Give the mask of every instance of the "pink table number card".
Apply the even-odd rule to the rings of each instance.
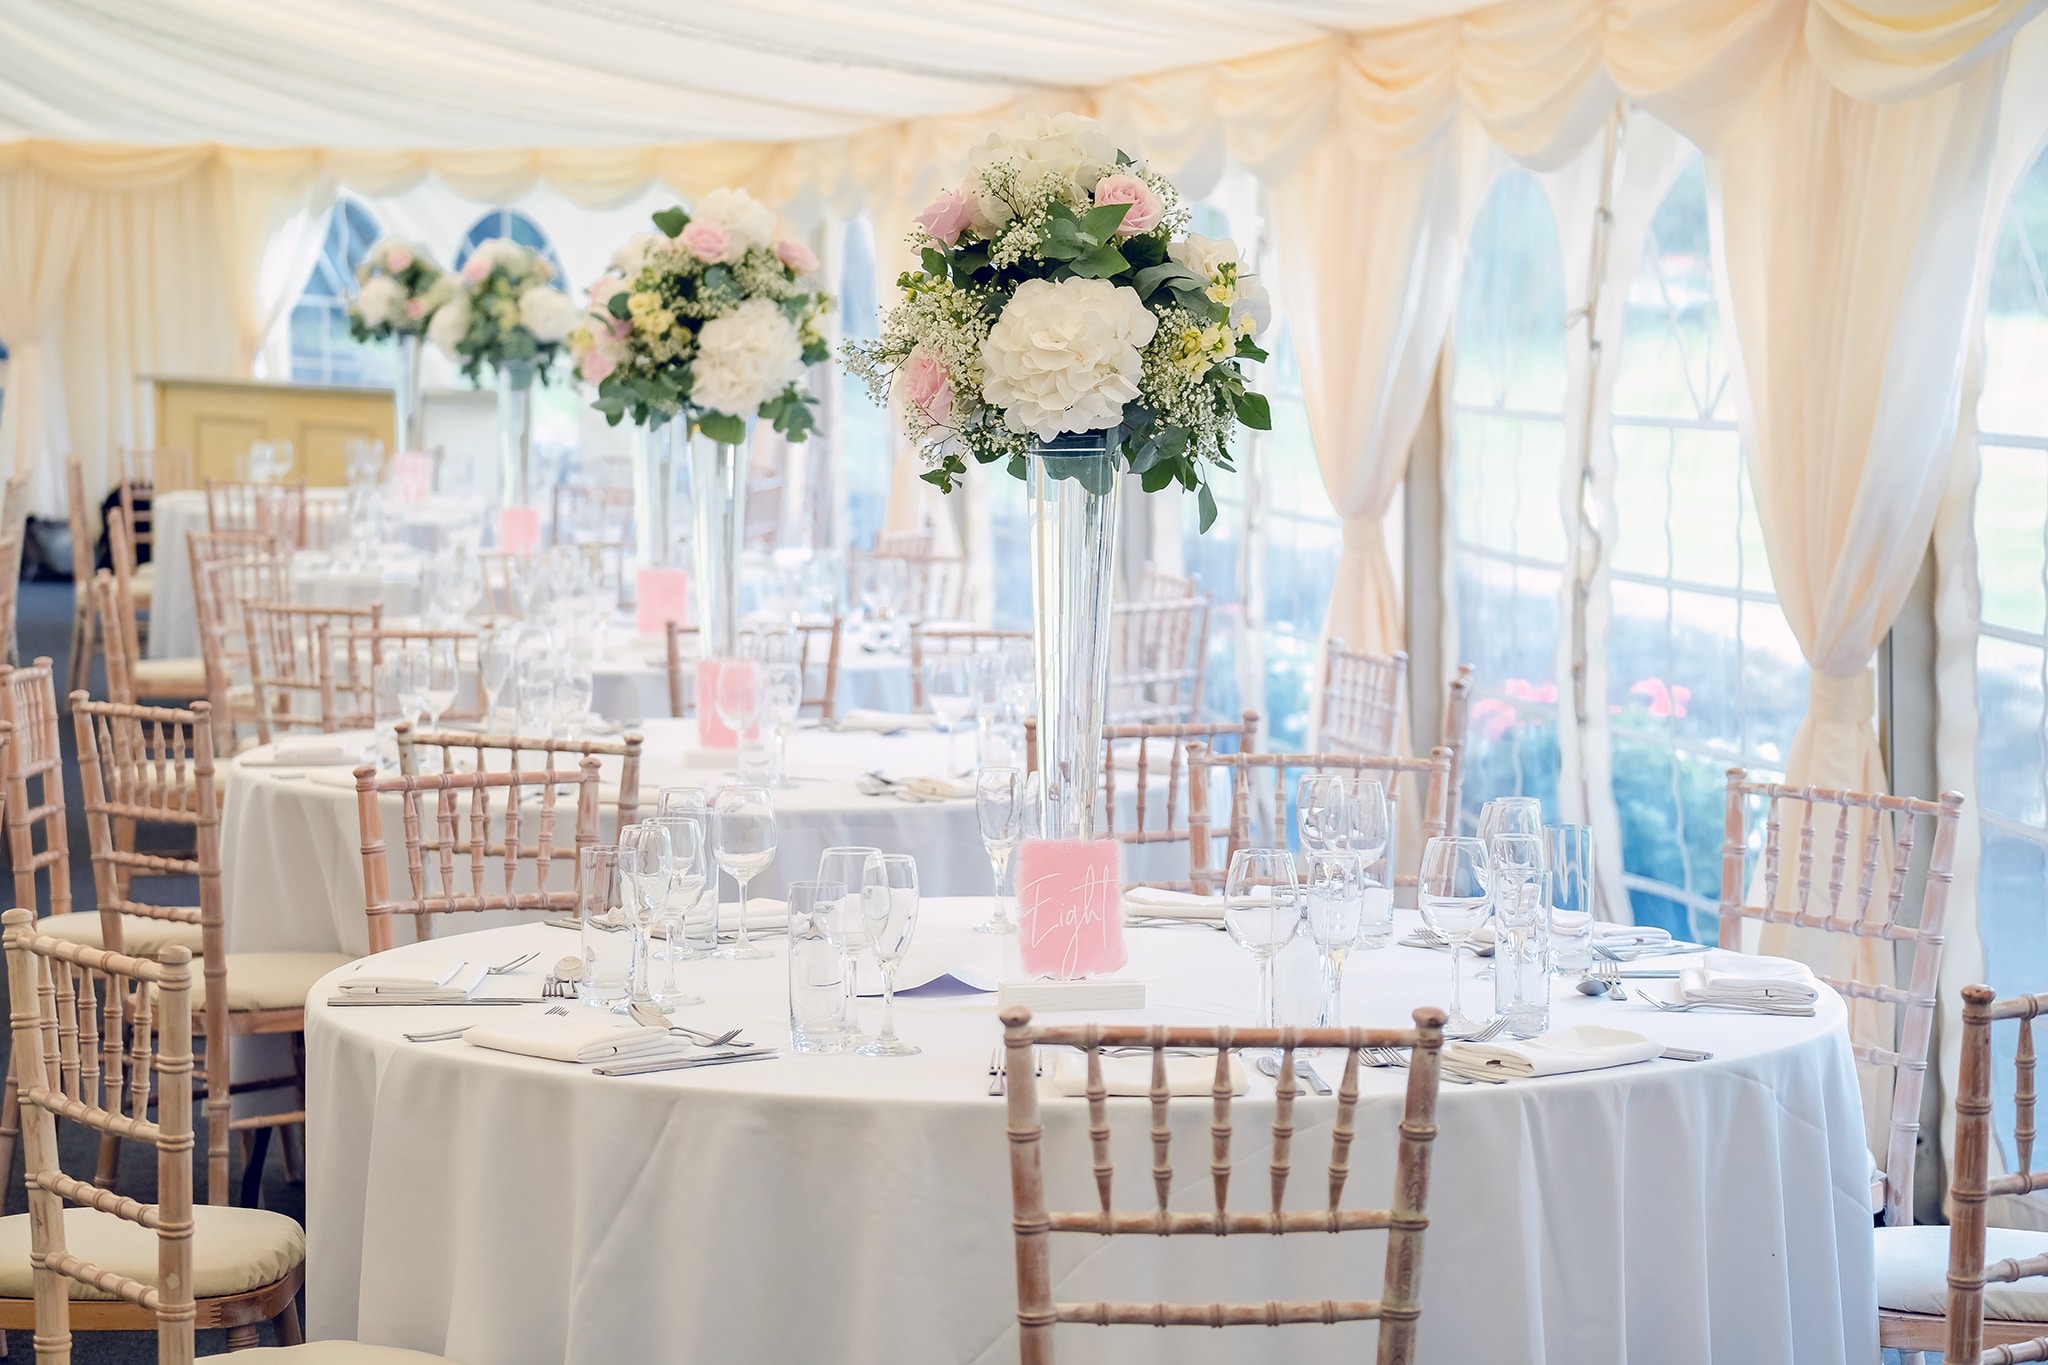
[[[719,716],[717,702],[719,676],[725,667],[753,669],[753,663],[747,660],[710,658],[696,662],[695,681],[695,708],[697,713],[699,745],[704,749],[735,750],[739,747],[739,736]]]
[[[639,570],[636,575],[636,632],[642,635],[661,635],[670,621],[687,626],[689,615],[690,580],[687,571],[677,568],[650,567]]]
[[[395,493],[402,503],[414,505],[424,502],[429,495],[432,475],[431,456],[423,452],[408,452],[395,455],[391,462],[391,482]]]
[[[501,509],[498,516],[496,550],[502,553],[517,555],[532,551],[539,544],[541,515],[538,507],[514,506]]]
[[[1026,975],[1066,980],[1117,972],[1128,963],[1120,901],[1121,844],[1114,839],[1094,841],[1027,839],[1019,845],[1016,883],[1019,906],[1018,953]]]

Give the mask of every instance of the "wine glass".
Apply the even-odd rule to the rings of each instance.
[[[424,642],[421,647],[424,675],[421,691],[429,731],[438,731],[439,718],[453,703],[459,690],[460,675],[455,642],[451,639],[437,639]]]
[[[486,706],[483,727],[485,733],[490,733],[496,717],[499,698],[512,673],[516,654],[516,630],[501,625],[488,628],[480,635],[478,646],[479,680],[485,695]]]
[[[769,759],[771,786],[784,787],[792,785],[783,774],[789,736],[803,704],[804,678],[801,663],[778,662],[765,665],[762,693],[766,717],[773,729],[774,743]]]
[[[1349,829],[1343,846],[1361,855],[1363,862],[1369,866],[1381,858],[1388,846],[1391,835],[1391,813],[1384,786],[1378,779],[1362,779],[1349,802]]]
[[[949,653],[926,659],[924,665],[926,699],[949,738],[948,755],[948,777],[962,772],[959,749],[959,733],[974,710],[974,686],[967,655]]]
[[[1350,800],[1342,776],[1330,773],[1305,773],[1298,779],[1296,795],[1296,816],[1300,845],[1304,852],[1317,853],[1336,850],[1342,847],[1350,832]]]
[[[976,781],[976,808],[981,836],[994,873],[996,905],[991,919],[975,928],[978,933],[1007,934],[1016,933],[1016,925],[1008,914],[1005,890],[1009,862],[1021,836],[1026,790],[1025,774],[1015,767],[992,767],[981,770]]]
[[[829,920],[829,931],[847,958],[847,976],[849,1040],[856,1043],[866,1041],[859,1028],[858,1007],[859,1002],[858,981],[859,960],[868,943],[861,903],[863,879],[868,858],[881,856],[881,850],[871,846],[834,846],[826,849],[820,856],[817,879],[822,882],[836,882],[846,889],[841,909]]]
[[[1473,932],[1485,922],[1488,899],[1487,851],[1480,839],[1472,837],[1443,837],[1430,839],[1424,849],[1418,881],[1418,907],[1427,926],[1452,943],[1452,997],[1449,1027],[1469,1032],[1474,1022],[1462,1013],[1460,958]]]
[[[760,666],[751,661],[724,660],[719,663],[716,673],[714,704],[719,721],[733,733],[740,752],[742,773],[758,772],[759,764],[752,756],[762,741],[757,728],[762,707]]]
[[[710,796],[707,789],[700,786],[673,785],[660,788],[657,795],[657,814],[661,816],[692,814],[708,819],[710,811]]]
[[[1239,849],[1232,855],[1227,874],[1223,917],[1226,930],[1237,944],[1252,954],[1260,969],[1260,991],[1257,1027],[1276,1027],[1274,965],[1277,954],[1298,932],[1302,912],[1296,866],[1292,855],[1283,849]]]
[[[669,830],[657,822],[641,822],[622,829],[619,834],[619,874],[627,892],[625,904],[633,931],[632,978],[632,1003],[658,1008],[651,989],[651,930],[664,913],[674,869],[674,855]]]
[[[1341,997],[1343,971],[1348,952],[1359,937],[1366,895],[1365,861],[1359,852],[1333,851],[1306,855],[1306,912],[1309,932],[1317,947],[1322,969],[1323,998],[1320,1025],[1327,1028],[1343,1028]]]
[[[406,645],[400,656],[398,699],[402,718],[417,728],[419,719],[427,709],[426,693],[428,677],[426,650],[421,643]]]
[[[749,882],[773,863],[777,844],[776,817],[771,795],[766,788],[753,785],[736,785],[719,788],[713,803],[713,833],[716,859],[725,872],[739,884],[739,928],[735,944],[715,949],[715,956],[738,961],[772,957],[770,951],[751,942],[746,914]]]
[[[553,719],[552,732],[563,738],[576,739],[589,719],[594,695],[594,675],[589,663],[573,659],[566,660],[556,678],[553,696]]]
[[[1497,834],[1510,833],[1540,836],[1542,831],[1541,808],[1540,801],[1533,797],[1516,796],[1491,799],[1482,806],[1477,836],[1488,842]]]
[[[893,1021],[894,977],[908,948],[915,929],[919,902],[918,879],[915,859],[908,855],[877,854],[869,856],[863,873],[861,906],[869,946],[883,975],[884,1017],[881,1033],[857,1050],[862,1056],[905,1056],[917,1054],[922,1050],[897,1038]]]
[[[666,891],[653,917],[665,934],[663,981],[654,998],[664,1009],[703,1003],[703,997],[682,992],[677,983],[674,969],[678,959],[699,956],[688,940],[688,918],[702,897],[705,883],[704,838],[702,815],[681,813],[665,815],[658,814],[643,823],[665,830],[672,856],[671,870]]]

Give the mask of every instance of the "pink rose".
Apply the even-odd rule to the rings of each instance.
[[[905,401],[918,409],[934,424],[942,424],[949,418],[954,397],[954,386],[949,372],[943,362],[926,347],[920,346],[912,351],[902,373],[902,388]]]
[[[729,247],[729,237],[723,226],[709,220],[697,219],[684,228],[679,239],[683,245],[701,260],[710,263],[724,261]]]
[[[1127,237],[1148,232],[1160,222],[1166,208],[1161,196],[1142,180],[1133,175],[1118,173],[1103,177],[1096,186],[1094,196],[1097,205],[1126,204],[1131,206],[1117,229],[1117,235]]]
[[[783,239],[776,242],[773,249],[776,256],[783,264],[800,274],[808,273],[817,269],[819,262],[813,251],[806,245],[798,241]]]
[[[472,254],[460,272],[464,280],[472,284],[479,284],[490,274],[491,262],[483,253]]]
[[[586,382],[599,383],[614,372],[617,367],[616,359],[602,348],[591,347],[580,357],[579,368],[581,376]]]
[[[954,191],[944,191],[928,207],[916,216],[916,220],[930,237],[949,246],[956,242],[961,232],[971,224],[973,219],[973,201],[967,196]]]
[[[411,253],[402,246],[394,246],[388,249],[386,257],[386,266],[388,270],[394,273],[402,272],[408,268],[413,260]]]
[[[405,305],[405,311],[408,318],[416,320],[423,316],[425,309],[424,301],[419,298],[408,299]]]
[[[624,340],[632,335],[633,323],[630,318],[622,318],[606,318],[610,336],[615,340]]]

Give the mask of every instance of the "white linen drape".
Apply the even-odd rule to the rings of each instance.
[[[69,436],[60,341],[66,286],[87,214],[87,196],[75,188],[33,173],[0,178],[0,339],[10,350],[6,400],[0,407],[0,471],[10,477],[24,467],[37,469],[40,483],[52,466],[48,456],[69,451]],[[46,489],[34,489],[38,506],[45,505]]]

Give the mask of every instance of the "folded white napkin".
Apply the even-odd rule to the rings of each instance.
[[[1672,941],[1668,930],[1652,926],[1628,925],[1596,922],[1592,927],[1593,937],[1607,947],[1642,946]]]
[[[1106,1092],[1113,1096],[1148,1096],[1151,1092],[1152,1056],[1148,1053],[1102,1058],[1102,1072]],[[1215,1077],[1214,1056],[1167,1056],[1166,1079],[1171,1096],[1199,1096],[1212,1094]],[[1061,1048],[1055,1056],[1049,1080],[1054,1093],[1063,1096],[1084,1096],[1087,1092],[1087,1061],[1084,1053]],[[1230,1060],[1232,1095],[1243,1095],[1248,1089],[1247,1075],[1239,1058],[1233,1054]]]
[[[470,997],[488,975],[488,966],[456,959],[428,959],[409,962],[379,962],[367,958],[339,982],[338,989],[345,996],[393,996],[426,1001],[462,1000]]]
[[[1819,982],[1804,964],[1787,959],[1741,954],[1715,949],[1709,953],[1703,966],[1684,970],[1680,977],[1680,996],[1688,1004],[1711,1004],[1762,1012],[1811,1016],[1819,999]]]
[[[473,1045],[555,1061],[586,1064],[614,1060],[644,1060],[664,1055],[682,1056],[689,1048],[684,1039],[661,1028],[640,1026],[612,1014],[595,1015],[581,1009],[570,1016],[531,1015],[479,1024],[465,1031],[464,1040]]]
[[[247,766],[277,766],[292,767],[353,766],[376,761],[371,739],[359,733],[336,733],[281,740],[271,746],[267,755],[259,751],[244,756],[240,761]]]
[[[916,729],[927,730],[932,727],[935,717],[927,713],[899,713],[869,709],[854,709],[837,718],[835,727],[841,730],[859,730],[883,732],[901,729]]]
[[[900,790],[909,793],[913,798],[929,801],[938,801],[973,798],[976,794],[974,781],[963,779],[956,780],[941,777],[919,776],[898,781]]]
[[[1656,1058],[1663,1050],[1663,1044],[1629,1031],[1598,1026],[1585,1025],[1554,1030],[1527,1040],[1503,1040],[1484,1043],[1446,1043],[1442,1063],[1449,1073],[1471,1077],[1514,1078],[1555,1075],[1631,1064]]]
[[[1210,896],[1170,889],[1137,886],[1122,889],[1120,896],[1127,918],[1184,920],[1216,924],[1223,923],[1224,896]]]

